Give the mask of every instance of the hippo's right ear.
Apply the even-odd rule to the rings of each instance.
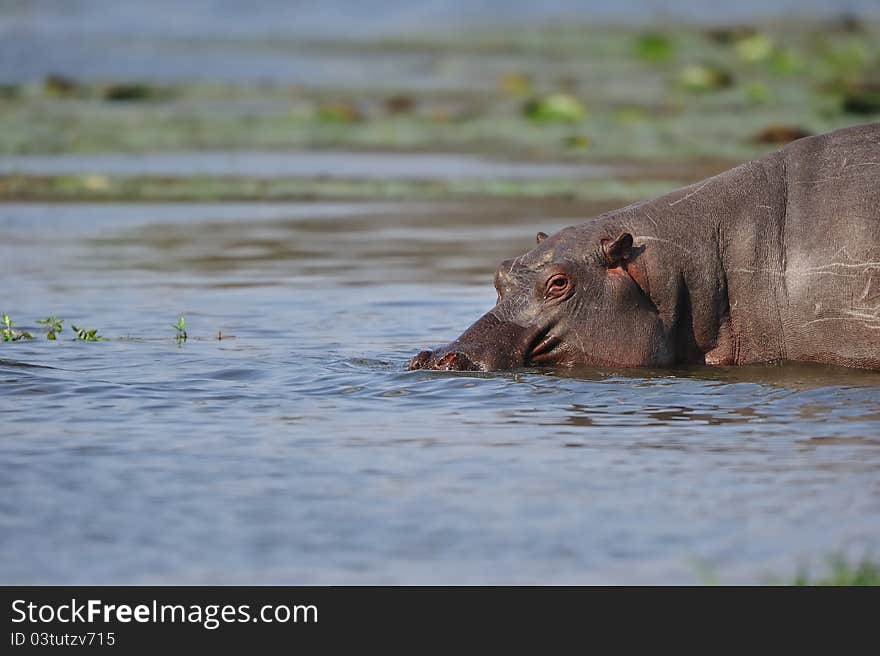
[[[613,268],[619,266],[622,262],[628,258],[633,244],[633,236],[629,233],[623,233],[614,240],[608,239],[602,240],[601,245],[604,259],[606,267]]]
[[[538,232],[536,236],[536,242],[537,244],[541,244],[548,236],[546,233],[542,232]]]

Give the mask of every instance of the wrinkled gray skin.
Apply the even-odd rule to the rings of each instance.
[[[880,124],[871,124],[799,140],[776,152],[662,197],[613,211],[548,237],[539,232],[537,246],[528,253],[502,263],[495,273],[498,303],[450,345],[417,354],[410,362],[409,369],[494,370],[533,366],[665,367],[689,363],[732,365],[790,359],[880,370]]]

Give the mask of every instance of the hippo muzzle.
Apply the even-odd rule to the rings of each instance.
[[[409,370],[427,369],[457,371],[489,371],[505,369],[513,369],[525,366],[536,329],[501,320],[490,312],[482,317],[470,327],[454,342],[436,349],[422,351],[411,359],[408,366]]]

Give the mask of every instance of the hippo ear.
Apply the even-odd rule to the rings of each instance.
[[[608,239],[602,240],[601,244],[603,256],[606,266],[612,268],[617,266],[629,256],[633,243],[633,238],[631,234],[627,233],[623,233],[614,240]]]
[[[536,243],[539,244],[547,238],[548,236],[546,233],[542,232],[538,232],[536,236]]]

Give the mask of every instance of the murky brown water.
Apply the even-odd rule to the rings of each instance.
[[[799,564],[821,565],[832,550],[859,556],[880,545],[880,374],[797,365],[674,371],[527,371],[499,374],[407,372],[404,364],[413,351],[454,336],[495,301],[490,275],[499,260],[528,249],[537,230],[551,232],[608,208],[553,201],[430,204],[0,205],[0,258],[5,284],[1,310],[36,334],[34,320],[52,314],[65,318],[65,340],[0,344],[0,463],[0,579],[5,583],[487,583],[699,583],[702,562],[728,583],[788,576]],[[95,344],[70,342],[69,324],[98,329],[109,340]],[[178,348],[170,324],[185,313],[190,340]]]

